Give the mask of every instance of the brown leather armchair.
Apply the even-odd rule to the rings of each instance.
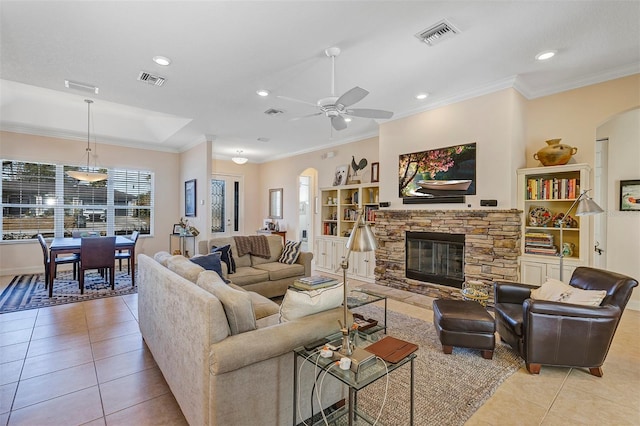
[[[595,307],[531,299],[530,292],[535,286],[514,283],[496,282],[494,286],[496,329],[502,340],[512,346],[526,362],[527,370],[532,374],[538,374],[542,365],[577,367],[588,368],[591,374],[601,377],[603,365],[621,316],[635,286],[639,283],[630,277],[616,273],[588,267],[577,267],[572,275],[569,285],[586,290],[606,290],[607,294],[600,305]]]

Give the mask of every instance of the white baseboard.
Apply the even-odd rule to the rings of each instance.
[[[40,274],[44,273],[44,266],[40,266],[38,267],[11,268],[0,270],[0,276],[12,276],[28,274]],[[73,266],[66,265],[58,267],[58,271],[71,270]]]

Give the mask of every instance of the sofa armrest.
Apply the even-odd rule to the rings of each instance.
[[[303,265],[305,269],[305,276],[310,276],[311,274],[311,262],[313,258],[313,253],[311,252],[301,252],[298,257],[296,261],[296,263]]]
[[[537,288],[537,286],[519,283],[503,282],[496,281],[498,282],[494,282],[494,300],[496,304],[500,303],[521,304],[530,297],[531,290]]]
[[[342,320],[343,312],[342,307],[339,307],[291,321],[231,336],[224,340],[211,345],[210,356],[210,374],[218,375],[239,369],[245,366],[253,364],[291,352],[296,348],[340,331],[338,320]]]

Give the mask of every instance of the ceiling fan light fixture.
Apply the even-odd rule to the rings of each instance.
[[[87,147],[85,151],[87,156],[86,169],[85,171],[79,170],[75,170],[67,171],[66,174],[71,177],[80,181],[89,182],[96,182],[104,180],[108,178],[107,174],[90,170],[90,157],[91,153],[90,142],[90,108],[93,100],[88,99],[84,99],[85,103],[87,103]],[[94,167],[95,169],[95,162]]]
[[[344,119],[346,123],[347,121],[347,123],[352,121],[353,120],[349,117],[344,117],[346,118]]]
[[[163,56],[154,56],[153,59],[153,61],[157,64],[161,66],[169,66],[171,63],[171,59],[168,58]]]
[[[237,164],[240,165],[242,165],[248,162],[248,158],[244,157],[241,155],[243,151],[242,150],[238,150],[237,153],[238,155],[234,157],[232,157],[232,161]]]
[[[547,50],[549,51],[545,51],[538,53],[535,57],[535,59],[539,61],[544,61],[550,59],[556,55],[558,51],[554,50]]]

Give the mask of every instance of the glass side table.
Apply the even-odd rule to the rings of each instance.
[[[317,366],[344,384],[348,386],[349,390],[348,405],[326,415],[328,423],[334,422],[344,416],[348,416],[348,425],[352,426],[357,417],[370,424],[374,423],[375,418],[357,408],[357,392],[405,365],[410,363],[410,411],[409,415],[410,425],[414,425],[414,361],[417,355],[412,353],[395,364],[388,363],[376,357],[375,362],[365,366],[357,374],[350,370],[343,370],[334,365],[336,359],[330,358],[322,358],[316,349],[308,350],[303,347],[294,348],[294,378],[293,401],[293,426],[297,425],[298,367],[298,357],[314,366],[317,360]],[[371,343],[367,335],[359,334],[355,341],[357,347],[364,348]],[[342,338],[341,333],[336,333],[327,337],[331,342]],[[324,424],[322,419],[316,424]]]
[[[347,305],[349,309],[353,309],[373,303],[384,300],[384,323],[382,324],[378,323],[376,326],[369,328],[364,331],[367,334],[373,334],[382,330],[386,335],[387,325],[387,296],[376,294],[365,290],[355,289],[349,292],[347,296]]]

